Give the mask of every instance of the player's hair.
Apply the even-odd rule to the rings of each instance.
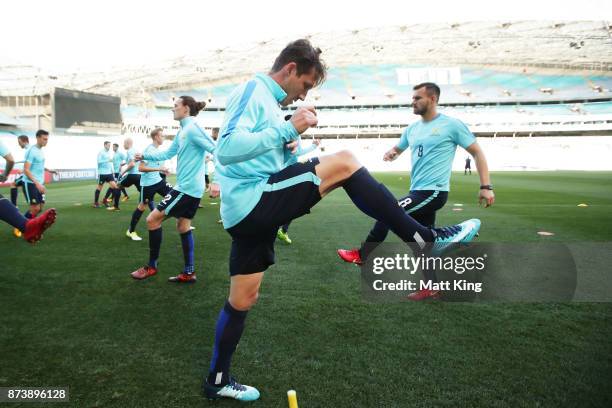
[[[40,129],[36,132],[36,136],[37,138],[45,135],[49,135],[49,132],[45,130],[41,129]]]
[[[430,97],[433,93],[436,97],[436,101],[439,101],[440,95],[440,89],[438,85],[434,83],[430,82],[425,82],[418,84],[413,87],[413,90],[417,90],[421,88],[425,87],[427,92]]]
[[[317,85],[320,85],[325,80],[326,76],[327,68],[323,60],[319,59],[322,52],[320,48],[312,46],[309,40],[305,39],[299,39],[288,44],[281,52],[276,59],[270,72],[274,73],[280,71],[287,63],[295,62],[297,66],[297,75],[300,76],[311,71],[313,67],[317,75]]]
[[[205,102],[201,101],[195,101],[194,97],[188,96],[180,96],[181,101],[184,106],[188,106],[190,111],[190,116],[196,116],[199,112],[200,111],[205,108],[206,104]]]
[[[18,140],[24,142],[29,143],[29,137],[26,135],[20,135],[19,137],[18,135]]]
[[[164,130],[161,128],[156,128],[151,131],[150,136],[152,138],[156,136],[158,134]]]
[[[113,146],[115,146],[119,147],[119,144],[117,143],[113,143]]]

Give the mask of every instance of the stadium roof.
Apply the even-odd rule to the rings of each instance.
[[[312,43],[323,50],[323,57],[329,66],[339,67],[347,65],[366,64],[370,65],[390,63],[399,64],[454,65],[521,67],[577,71],[592,70],[612,74],[612,24],[601,21],[499,21],[487,22],[418,24],[317,33],[308,36]],[[292,38],[280,37],[266,41],[206,51],[198,55],[188,55],[181,58],[144,64],[140,66],[122,67],[103,72],[78,72],[68,75],[55,75],[34,67],[15,64],[0,66],[0,96],[18,96],[47,94],[54,86],[117,96],[129,104],[150,101],[150,91],[184,89],[241,81],[255,72],[268,70],[277,54]]]

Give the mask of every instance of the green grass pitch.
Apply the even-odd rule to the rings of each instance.
[[[290,230],[293,246],[277,244],[277,264],[266,272],[259,302],[248,316],[246,329],[233,361],[233,374],[241,381],[259,387],[263,397],[253,407],[286,407],[286,390],[296,388],[300,407],[562,407],[612,407],[612,303],[541,303],[519,304],[419,303],[373,304],[362,301],[358,268],[340,262],[334,249],[358,245],[373,222],[359,212],[340,188],[324,199],[310,214],[294,222]],[[13,237],[9,225],[0,224],[0,386],[70,386],[70,407],[199,407],[213,405],[201,397],[200,386],[211,356],[216,317],[227,296],[229,236],[218,223],[218,201],[206,199],[194,222],[198,283],[187,287],[167,283],[166,278],[179,272],[183,264],[180,240],[172,220],[165,221],[159,274],[148,281],[134,282],[128,274],[144,263],[148,255],[148,240],[144,216],[137,229],[144,241],[132,242],[124,237],[138,193],[116,213],[91,208],[94,182],[66,182],[48,186],[47,204],[58,209],[58,222],[35,247]],[[612,173],[577,172],[493,173],[498,203],[488,210],[477,207],[478,176],[453,175],[449,202],[439,213],[438,224],[443,225],[478,216],[483,222],[480,241],[531,242],[547,239],[565,242],[612,241]],[[409,175],[376,174],[398,197],[408,191]],[[235,401],[219,401],[214,407],[239,406]],[[551,237],[537,236],[539,229],[556,233]],[[452,211],[453,203],[463,203],[463,212]],[[20,193],[20,209],[26,210]],[[48,405],[24,403],[27,407]],[[7,198],[9,189],[0,189]]]

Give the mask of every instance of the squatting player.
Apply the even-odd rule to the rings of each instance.
[[[435,224],[436,212],[444,206],[448,196],[453,159],[458,145],[465,149],[474,157],[480,178],[479,200],[487,207],[493,204],[494,198],[486,158],[474,135],[470,132],[466,125],[459,120],[437,112],[437,106],[440,96],[440,88],[434,83],[427,82],[415,85],[412,104],[414,114],[420,115],[422,119],[412,124],[404,130],[398,144],[385,153],[383,160],[392,162],[410,147],[412,155],[411,184],[409,194],[399,199],[398,204],[420,224],[433,228]],[[368,252],[373,250],[377,244],[384,241],[390,229],[383,223],[377,221],[366,238],[361,248],[348,250],[339,249],[338,254],[344,261],[360,264],[367,258]],[[409,295],[410,300],[422,300],[426,298],[435,298],[439,296],[438,291],[424,289]],[[427,280],[436,280],[434,271],[425,271]]]
[[[135,279],[144,279],[157,273],[158,269],[158,260],[162,239],[162,223],[168,216],[177,218],[177,229],[181,237],[185,265],[183,271],[176,276],[169,278],[169,282],[186,283],[194,283],[196,279],[194,264],[194,243],[191,227],[191,221],[195,215],[205,187],[204,177],[205,153],[214,153],[215,143],[201,128],[195,120],[195,116],[205,107],[205,102],[196,102],[191,96],[181,96],[175,100],[173,109],[174,119],[180,121],[180,129],[169,149],[162,152],[155,152],[137,153],[134,160],[157,161],[169,160],[177,154],[177,176],[176,185],[147,217],[147,225],[149,232],[149,263],[130,274]]]
[[[287,106],[298,99],[304,100],[309,90],[325,79],[326,67],[319,58],[321,51],[312,47],[308,40],[298,40],[289,44],[280,54],[267,75],[259,74],[234,90],[228,99],[215,157],[217,179],[221,186],[222,216],[224,227],[232,237],[229,270],[231,276],[229,298],[220,312],[217,323],[213,353],[208,375],[203,384],[205,395],[212,399],[226,397],[244,401],[259,399],[258,389],[238,383],[230,374],[230,362],[242,334],[249,309],[255,304],[264,272],[274,261],[274,245],[278,227],[307,213],[323,197],[337,187],[343,187],[349,197],[362,212],[384,223],[406,242],[415,242],[423,248],[427,242],[434,242],[435,253],[439,253],[454,243],[471,241],[480,227],[480,220],[470,220],[458,225],[439,229],[431,229],[420,224],[406,214],[385,186],[377,182],[349,151],[344,151],[284,167],[286,150],[296,150],[299,135],[318,123],[314,108],[299,107],[289,121],[285,121],[279,105]]]

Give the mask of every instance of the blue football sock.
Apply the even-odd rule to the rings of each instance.
[[[0,220],[4,221],[23,232],[25,231],[25,227],[27,220],[19,211],[9,200],[5,198],[0,195]]]
[[[155,208],[155,202],[152,200],[151,199],[148,203],[148,209],[149,207],[150,211],[153,211]]]
[[[189,274],[194,273],[194,243],[192,231],[190,231],[180,234],[181,238],[182,247],[184,256],[185,267],[184,268],[184,273]]]
[[[94,203],[99,203],[100,190],[97,190],[96,188],[95,193]]]
[[[433,234],[430,229],[420,224],[404,212],[403,208],[399,206],[397,201],[385,186],[374,179],[365,167],[362,167],[344,182],[343,187],[351,199],[359,209],[367,215],[380,221],[386,225],[405,242],[416,242],[421,246],[425,246],[424,242],[433,242]]]
[[[10,199],[11,203],[15,206],[17,205],[18,191],[19,190],[15,187],[10,189]]]
[[[216,326],[215,342],[207,382],[212,385],[222,387],[229,383],[229,373],[232,356],[238,344],[244,329],[244,324],[248,311],[239,311],[233,308],[228,300],[219,315]]]
[[[136,226],[140,219],[143,213],[143,211],[141,211],[137,208],[136,208],[132,215],[132,217],[130,225],[129,232],[131,232],[135,231]]]
[[[162,229],[161,227],[155,230],[149,230],[149,244],[150,254],[149,261],[148,265],[152,267],[157,268],[157,263],[159,256],[160,249],[162,240]]]

